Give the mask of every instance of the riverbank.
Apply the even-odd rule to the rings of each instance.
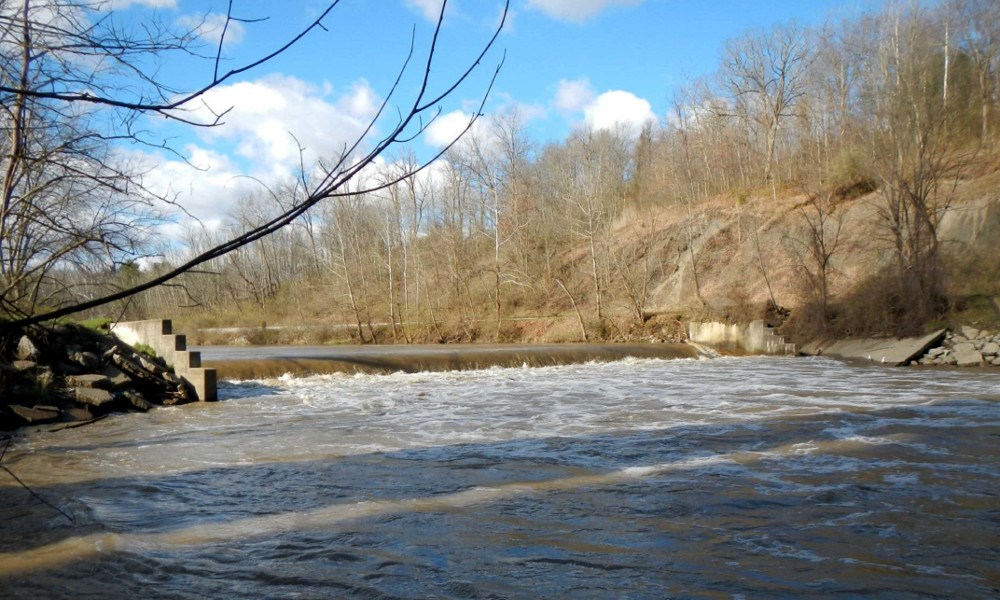
[[[146,411],[157,405],[175,405],[189,403],[198,398],[188,383],[176,375],[162,359],[124,343],[111,335],[73,324],[61,324],[49,328],[35,327],[10,335],[0,346],[0,429],[12,429],[27,425],[59,424],[54,427],[74,427],[98,420],[111,413],[131,411]]]
[[[802,353],[809,355],[822,355],[849,360],[872,362],[890,366],[962,367],[1000,367],[1000,333],[964,326],[956,332],[944,329],[935,331],[923,336],[908,338],[871,338],[861,339],[817,340],[802,346]]]

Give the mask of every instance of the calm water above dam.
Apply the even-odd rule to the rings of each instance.
[[[1000,596],[1000,374],[981,371],[936,371],[858,367],[826,359],[725,358],[712,360],[631,359],[614,363],[433,373],[288,377],[221,384],[222,401],[117,417],[78,429],[18,435],[2,463],[77,521],[75,526],[0,473],[0,598],[564,598],[786,598],[817,597],[986,598]]]

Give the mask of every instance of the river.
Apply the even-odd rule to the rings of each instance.
[[[628,359],[621,362],[431,373],[337,374],[221,383],[220,401],[119,416],[79,429],[19,433],[2,462],[65,517],[0,473],[0,598],[793,598],[810,597],[987,598],[1000,596],[1000,373],[983,371],[939,371],[856,366],[824,358],[747,358],[703,360]]]

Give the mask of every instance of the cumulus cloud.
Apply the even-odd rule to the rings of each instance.
[[[279,183],[296,173],[300,165],[300,145],[304,164],[308,166],[321,158],[334,158],[361,135],[377,112],[380,99],[364,80],[336,92],[331,86],[318,87],[293,77],[273,75],[258,80],[237,83],[212,90],[203,97],[209,107],[198,104],[185,117],[210,122],[213,113],[232,108],[224,117],[224,125],[198,130],[199,140],[180,149],[184,160],[162,155],[147,155],[145,161],[148,173],[144,181],[150,190],[172,197],[189,212],[207,224],[225,217],[241,197],[261,190],[261,182],[270,185]]]
[[[440,116],[427,128],[425,141],[429,145],[436,148],[442,148],[448,145],[460,134],[467,128],[473,115],[457,110]]]
[[[207,105],[195,108],[195,116],[202,121],[211,121],[213,113],[232,108],[223,118],[224,125],[200,131],[202,138],[208,141],[226,140],[235,142],[237,154],[258,164],[271,163],[298,162],[300,144],[308,162],[319,157],[334,155],[361,135],[378,110],[377,95],[364,80],[357,82],[338,98],[330,98],[331,90],[315,86],[295,77],[272,75],[255,81],[241,82],[211,90],[203,98]]]
[[[636,6],[644,0],[529,0],[528,6],[539,10],[548,16],[558,20],[576,23],[581,23],[610,7],[617,6]]]
[[[578,112],[594,99],[594,94],[593,90],[589,81],[585,79],[573,80],[566,80],[564,79],[559,81],[555,98],[553,102],[556,108],[562,111],[569,112]]]
[[[629,92],[618,90],[611,90],[600,95],[584,108],[584,115],[587,126],[592,130],[614,129],[622,127],[636,134],[646,122],[657,118],[648,101]]]
[[[245,29],[241,22],[231,20],[227,23],[227,16],[220,13],[211,13],[203,16],[184,16],[177,20],[181,26],[194,30],[200,38],[214,44],[218,44],[220,37],[225,33],[225,45],[237,45],[244,39]]]
[[[190,143],[182,149],[188,162],[175,159],[166,160],[162,155],[148,155],[146,162],[156,164],[143,178],[144,185],[149,189],[168,198],[175,199],[184,210],[210,227],[220,222],[240,198],[260,189],[259,184],[248,178],[241,176],[241,168],[226,155]],[[167,229],[161,233],[174,238],[181,231],[172,225],[167,225]]]

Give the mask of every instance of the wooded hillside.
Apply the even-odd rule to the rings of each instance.
[[[990,298],[1000,295],[1000,187],[997,104],[1000,93],[1000,5],[990,0],[959,0],[937,3],[906,3],[809,28],[791,23],[745,33],[724,45],[717,72],[673,91],[673,110],[640,131],[579,130],[560,142],[541,145],[527,134],[523,115],[511,109],[483,120],[431,168],[377,192],[331,196],[283,229],[162,286],[99,311],[106,316],[136,318],[169,315],[197,326],[328,325],[329,329],[302,330],[299,341],[317,342],[348,335],[360,342],[628,339],[670,336],[675,316],[729,318],[771,315],[799,334],[909,333],[956,310],[982,309],[982,318],[991,318]],[[308,181],[290,181],[283,187],[244,199],[226,227],[211,231],[190,227],[183,249],[171,251],[161,270],[271,219],[299,201]],[[418,165],[415,156],[395,156],[370,174],[369,181],[392,182]],[[130,263],[99,276],[104,288],[125,287],[146,276]],[[62,294],[88,294],[92,286],[63,288]],[[65,270],[63,281],[96,276]]]

